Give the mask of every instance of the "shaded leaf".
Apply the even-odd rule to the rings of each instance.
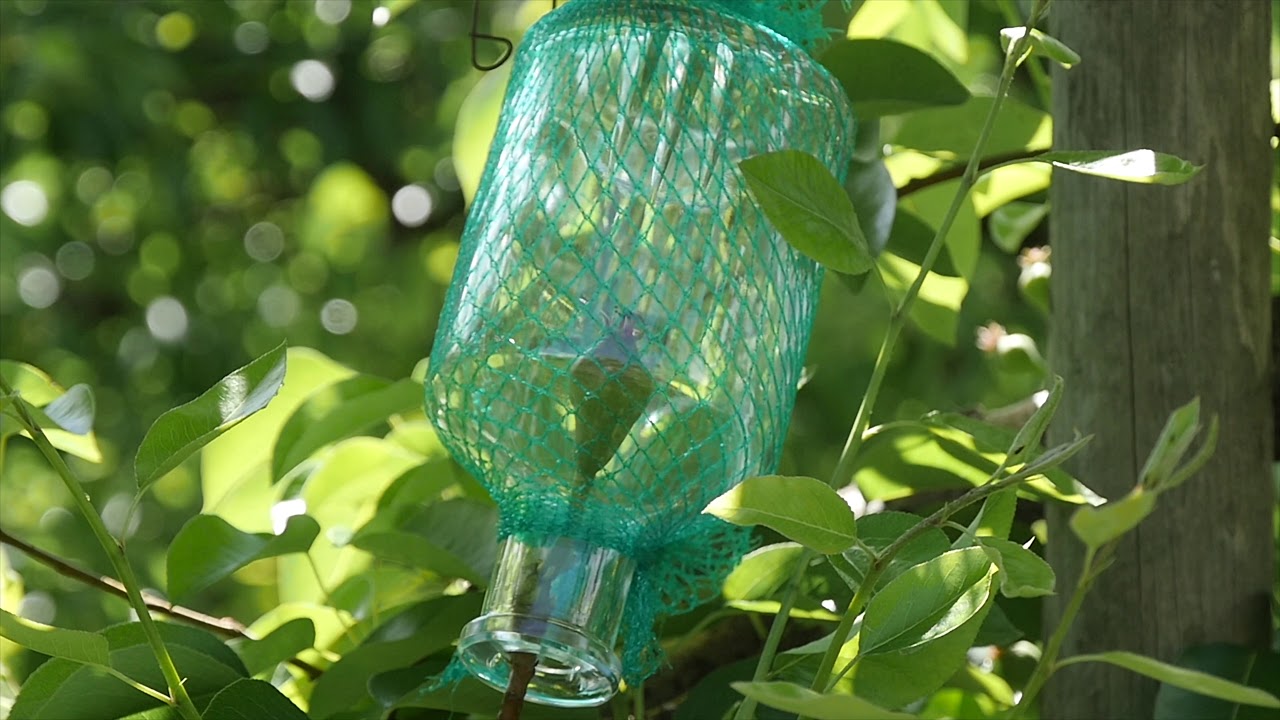
[[[295,618],[274,629],[263,638],[245,642],[238,647],[238,653],[244,662],[249,674],[254,675],[268,671],[278,664],[294,657],[300,652],[313,647],[315,640],[315,625],[309,618]]]
[[[283,531],[278,535],[263,533],[246,533],[237,529],[218,516],[198,515],[185,524],[169,547],[167,562],[169,592],[172,597],[179,598],[201,590],[224,578],[253,561],[292,553],[307,552],[319,533],[320,527],[316,520],[306,515],[296,515],[289,518]]]
[[[927,107],[962,104],[971,97],[968,90],[948,69],[928,54],[906,44],[886,39],[839,39],[831,44],[821,57],[822,64],[839,80],[860,119],[904,113]]]
[[[246,678],[236,681],[216,694],[201,714],[202,720],[263,720],[267,718],[274,720],[307,720],[307,715],[270,683],[259,680]]]
[[[994,551],[994,559],[1000,571],[1000,592],[1007,597],[1035,597],[1054,594],[1056,577],[1050,565],[1040,556],[1018,544],[1005,539],[990,537],[982,537],[978,539],[979,544]]]
[[[1016,201],[1001,206],[990,213],[988,225],[993,242],[1002,250],[1008,253],[1017,253],[1027,238],[1041,223],[1049,212],[1049,204]]]
[[[1020,463],[1026,458],[1039,456],[1041,452],[1041,441],[1061,401],[1064,390],[1064,383],[1061,377],[1054,375],[1048,393],[1032,415],[1017,432],[1007,451],[1007,461],[1011,466]]]
[[[869,252],[874,256],[885,249],[894,226],[897,206],[897,190],[885,164],[878,120],[873,118],[859,123],[853,158],[849,165],[844,186],[857,215],[860,228],[867,239]]]
[[[496,509],[488,504],[465,498],[457,498],[428,505],[394,525],[377,517],[358,532],[351,541],[354,546],[385,560],[429,571],[444,577],[460,577],[482,587],[487,584],[496,553]]]
[[[462,595],[442,597],[415,604],[387,619],[356,648],[346,653],[317,680],[310,698],[310,714],[317,720],[322,720],[345,710],[372,706],[373,700],[368,687],[370,678],[379,673],[415,663],[423,658],[447,648],[455,641],[463,626],[480,612],[481,597],[477,592]]]
[[[272,454],[272,481],[279,481],[292,469],[318,450],[334,442],[359,433],[395,415],[417,409],[422,403],[422,384],[409,378],[394,383],[367,375],[358,375],[317,390],[291,415],[279,432]]]
[[[773,226],[786,241],[806,256],[838,272],[855,275],[869,271],[873,261],[855,209],[844,189],[824,164],[806,152],[785,150],[756,156],[740,162],[740,167],[752,195]]]
[[[861,655],[901,651],[939,638],[955,630],[983,609],[988,599],[994,566],[982,548],[966,548],[951,551],[908,569],[872,597],[865,614],[859,649]]]
[[[840,552],[850,547],[856,538],[856,519],[845,500],[823,482],[809,477],[763,476],[747,479],[711,502],[703,512],[738,525],[765,525],[793,540],[824,554]]]
[[[84,664],[110,667],[109,646],[106,638],[97,633],[59,628],[39,623],[20,617],[0,608],[0,637],[4,637],[21,646],[42,654],[57,658],[62,658]]]
[[[936,233],[935,229],[915,214],[909,211],[898,209],[889,238],[888,250],[898,257],[908,261],[917,266],[921,265]],[[951,277],[956,277],[960,275],[952,259],[949,251],[940,252],[930,273]]]
[[[1059,667],[1086,662],[1101,662],[1117,666],[1157,680],[1166,685],[1192,691],[1199,694],[1236,703],[1280,710],[1280,698],[1261,689],[1244,685],[1205,673],[1161,662],[1152,658],[1124,651],[1113,651],[1095,654],[1076,655],[1059,661]]]
[[[90,387],[85,384],[77,384],[42,408],[44,415],[59,427],[74,434],[85,435],[91,432],[95,413],[95,401]]]
[[[857,518],[857,533],[861,544],[881,553],[902,535],[923,521],[922,517],[910,513],[894,511],[884,511]],[[946,534],[938,528],[929,528],[901,548],[890,561],[876,587],[881,588],[911,567],[941,555],[950,548]],[[851,579],[854,585],[860,584],[868,571],[872,560],[861,547],[853,547],[843,553],[855,574]]]
[[[1179,185],[1193,178],[1204,167],[1192,164],[1175,156],[1146,149],[1128,151],[1052,151],[1037,156],[1032,160],[1047,163],[1059,169],[1121,181],[1145,184]]]
[[[913,716],[884,709],[858,697],[842,693],[821,694],[796,684],[788,682],[733,682],[732,687],[739,692],[765,705],[818,720],[848,720],[853,717],[862,720],[905,720]]]
[[[61,658],[55,658],[43,664],[27,678],[11,710],[10,720],[97,720],[127,716],[154,708],[165,708],[159,701],[92,667]],[[199,706],[219,690],[246,676],[247,672],[241,661],[230,648],[204,630],[161,622],[157,626],[188,692]],[[127,623],[107,628],[102,632],[110,647],[110,665],[128,677],[153,688],[167,687],[140,623]]]
[[[193,453],[268,404],[282,386],[286,370],[286,347],[281,345],[227,376],[194,400],[162,414],[146,433],[136,455],[134,464],[139,488],[144,489],[178,465]]]

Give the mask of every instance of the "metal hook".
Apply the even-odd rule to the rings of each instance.
[[[470,34],[471,46],[471,63],[475,69],[485,72],[495,70],[507,62],[513,54],[514,46],[511,40],[500,36],[478,32],[480,11],[480,0],[473,0],[473,10]],[[477,40],[488,40],[496,42],[503,46],[503,52],[494,62],[486,64],[480,62],[478,58]],[[558,7],[558,0],[552,0],[552,11]]]

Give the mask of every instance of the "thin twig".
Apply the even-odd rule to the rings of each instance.
[[[537,655],[533,653],[517,652],[508,653],[511,672],[498,720],[519,720],[524,704],[528,686],[535,672],[537,664]]]
[[[0,544],[8,545],[18,550],[32,559],[62,575],[111,595],[127,599],[127,590],[118,580],[82,569],[61,558],[35,547],[0,528]],[[183,606],[174,604],[164,599],[144,593],[144,602],[149,609],[205,629],[228,638],[255,640],[241,622],[230,617],[217,618]],[[318,678],[324,671],[296,657],[287,661],[314,679]]]

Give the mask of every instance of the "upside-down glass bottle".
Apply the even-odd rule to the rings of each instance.
[[[496,498],[505,540],[481,616],[464,628],[458,655],[469,670],[489,684],[505,688],[516,656],[534,663],[529,699],[562,706],[599,704],[614,693],[625,672],[616,650],[620,623],[649,624],[664,607],[702,600],[695,577],[680,587],[655,582],[666,549],[684,542],[696,553],[710,518],[699,514],[709,501],[748,476],[774,471],[793,405],[821,280],[820,268],[782,241],[752,201],[737,165],[743,159],[780,148],[808,151],[841,176],[853,147],[853,117],[838,84],[796,43],[734,11],[735,3],[691,0],[573,0],[540,20],[522,41],[482,183],[469,217],[427,375],[427,409],[448,449]]]

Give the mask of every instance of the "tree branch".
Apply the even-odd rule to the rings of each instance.
[[[37,562],[64,576],[117,597],[126,598],[128,593],[122,583],[111,577],[98,575],[75,566],[67,561],[31,545],[0,528],[0,543],[13,547]],[[255,640],[243,624],[231,617],[217,618],[145,593],[144,600],[148,608],[165,615],[182,620],[228,638]],[[324,671],[298,658],[292,658],[288,662],[304,672],[312,679],[318,678]]]
[[[897,190],[897,195],[899,199],[933,186],[962,178],[966,170],[967,163],[960,163],[946,167],[931,175],[910,180]],[[978,172],[987,170],[998,165],[1015,161],[1029,159],[1045,152],[1046,148],[1032,150],[1026,150],[990,156],[982,159],[978,165]]]

